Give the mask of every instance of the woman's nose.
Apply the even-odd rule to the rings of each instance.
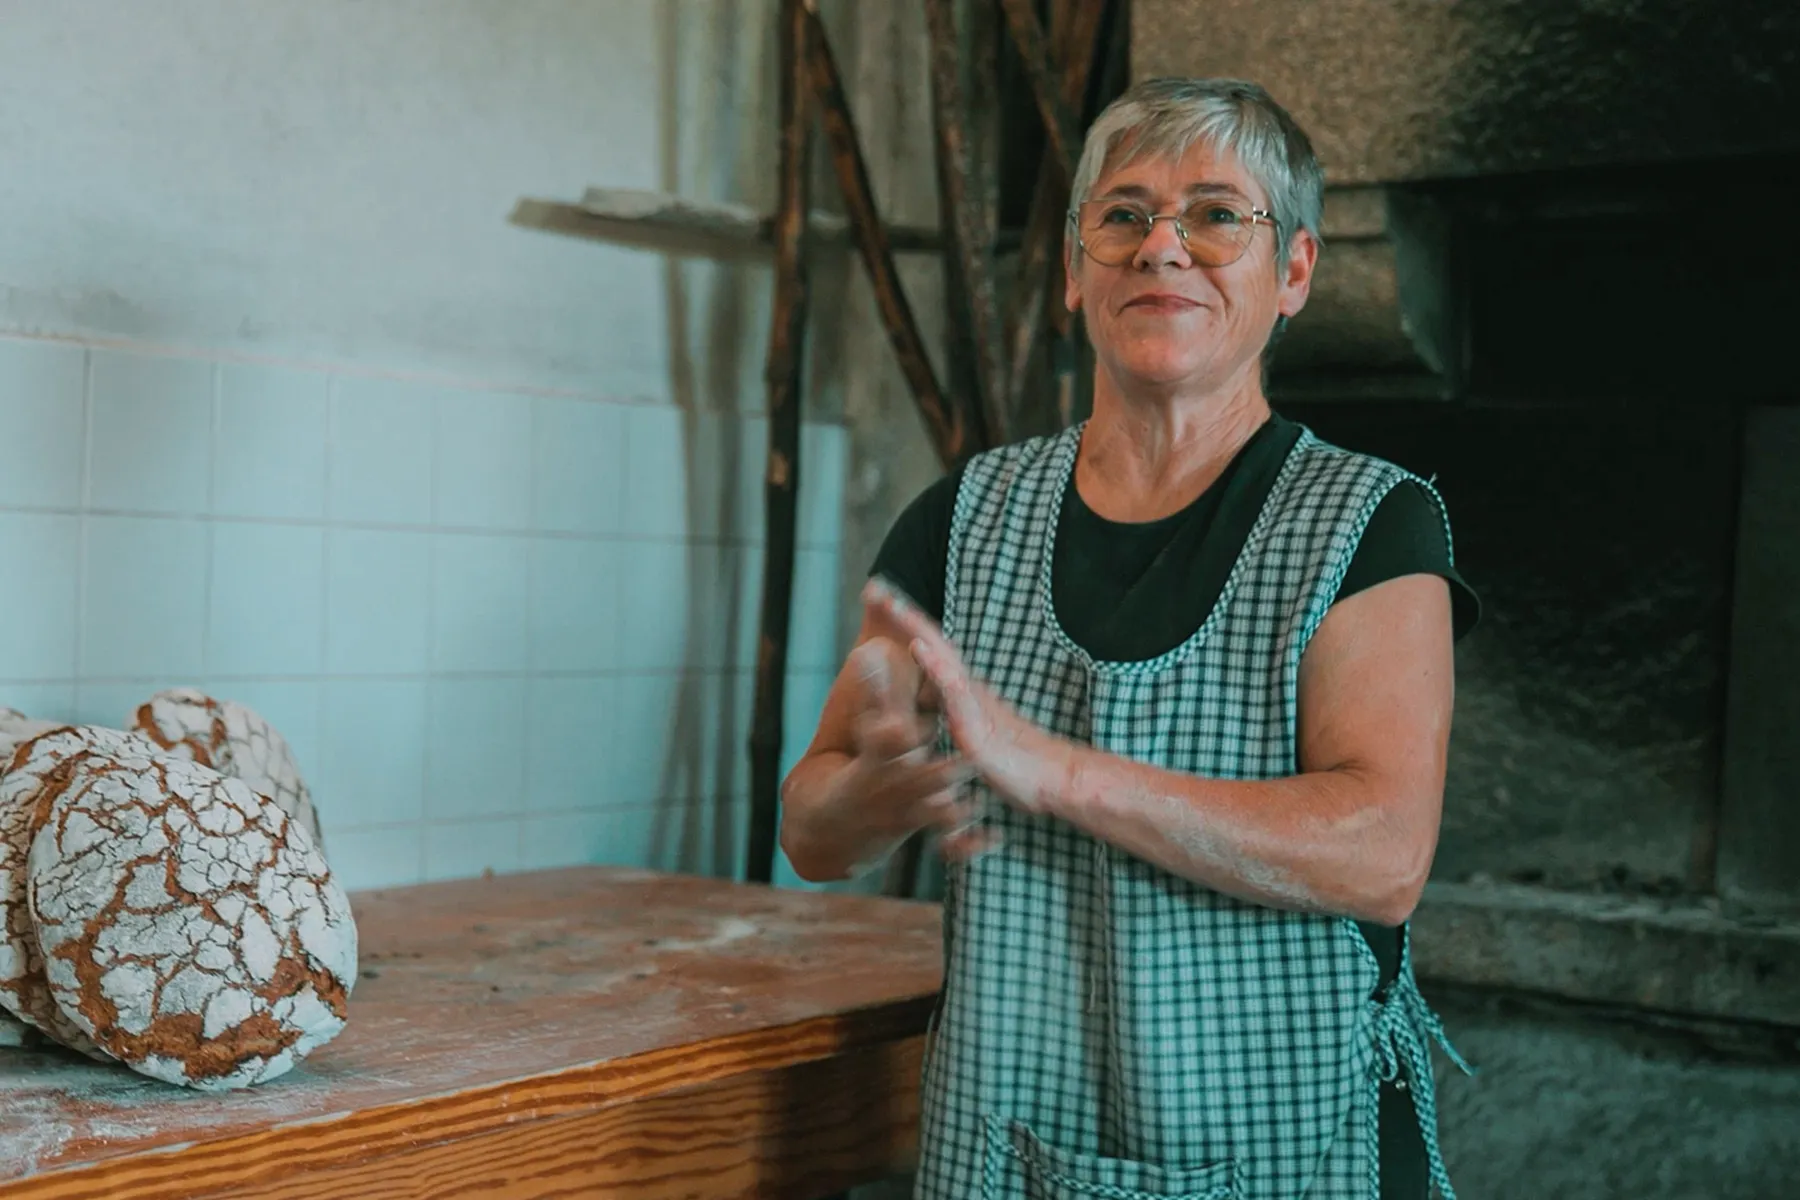
[[[1152,224],[1135,257],[1135,265],[1147,268],[1188,265],[1190,261],[1186,247],[1177,230],[1175,220],[1167,218],[1158,218]]]

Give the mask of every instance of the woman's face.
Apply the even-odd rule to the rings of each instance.
[[[1071,311],[1084,311],[1087,333],[1102,367],[1122,389],[1146,385],[1159,390],[1205,391],[1229,386],[1245,368],[1255,369],[1278,315],[1293,316],[1305,303],[1317,250],[1316,242],[1302,230],[1292,238],[1286,263],[1276,265],[1276,229],[1262,222],[1254,225],[1248,247],[1236,261],[1216,268],[1196,262],[1169,221],[1158,220],[1134,256],[1119,266],[1106,266],[1078,249],[1066,282],[1065,302]],[[1208,145],[1197,144],[1179,159],[1146,157],[1103,172],[1088,201],[1133,200],[1155,215],[1178,213],[1198,199],[1213,200],[1241,215],[1270,208],[1267,196],[1232,156],[1218,157]]]

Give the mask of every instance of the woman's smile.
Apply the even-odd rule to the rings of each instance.
[[[1166,291],[1156,291],[1141,294],[1130,299],[1122,306],[1123,310],[1134,310],[1169,315],[1181,313],[1204,307],[1199,301],[1179,293]]]

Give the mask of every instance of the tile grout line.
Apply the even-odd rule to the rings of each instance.
[[[208,518],[204,523],[205,564],[203,570],[203,587],[200,659],[200,676],[206,678],[211,667],[214,611],[213,590],[216,574],[215,558],[217,541],[214,522]],[[209,518],[216,512],[217,500],[218,452],[222,419],[222,366],[214,361],[209,374],[210,390],[206,512]]]
[[[633,460],[631,423],[626,414],[620,414],[618,425],[615,496],[615,512],[612,524],[623,536],[629,525],[627,509],[631,494],[629,471]],[[615,554],[615,561],[611,564],[612,618],[610,661],[618,668],[623,669],[625,662],[625,627],[627,616],[627,598],[625,594],[625,571],[622,554]],[[618,740],[615,736],[615,744],[610,753],[617,762]]]
[[[321,758],[325,755],[324,747],[329,741],[330,706],[327,699],[329,669],[331,665],[331,627],[330,610],[333,543],[330,522],[332,507],[331,496],[332,462],[334,454],[334,409],[337,392],[337,375],[328,372],[324,380],[324,399],[323,424],[324,450],[320,469],[322,490],[319,510],[326,520],[322,541],[322,566],[320,586],[320,670],[318,674],[317,719]]]
[[[425,615],[427,633],[424,729],[420,754],[420,822],[417,851],[417,877],[421,882],[429,878],[426,831],[432,799],[432,767],[435,721],[440,698],[438,635],[439,535],[434,524],[427,540],[427,581]],[[438,444],[440,412],[434,403],[429,409],[430,430],[427,443],[428,463],[428,512],[433,523],[438,516],[439,466]]]
[[[104,508],[91,506],[0,504],[0,514],[173,520],[221,525],[338,529],[365,532],[407,533],[514,539],[540,539],[631,546],[688,546],[730,548],[759,548],[762,544],[760,538],[694,537],[661,534],[643,535],[551,529],[537,530],[512,527],[449,526],[396,522],[279,517],[255,517],[177,509],[139,508]],[[796,541],[796,550],[828,552],[841,549],[841,543]]]
[[[753,676],[753,666],[743,665],[706,667],[690,663],[666,668],[588,669],[416,671],[412,672],[343,672],[287,673],[273,672],[217,673],[211,678],[232,683],[277,683],[337,682],[358,683],[415,683],[435,679],[469,682],[515,680],[533,678],[578,680],[617,679],[650,679],[692,675],[704,677]],[[155,682],[163,677],[154,673],[84,676],[84,681],[99,686],[128,686]],[[0,686],[44,686],[71,683],[82,677],[74,676],[0,676]],[[791,674],[835,675],[834,669],[796,665]]]
[[[525,660],[527,669],[522,700],[522,728],[520,769],[518,825],[515,831],[515,860],[521,868],[525,867],[525,837],[523,813],[531,808],[532,773],[531,769],[530,738],[537,698],[536,673],[539,663],[537,642],[539,632],[535,614],[538,558],[536,537],[526,544],[526,598],[522,618],[525,622]],[[535,527],[541,524],[537,493],[537,451],[542,400],[534,399],[529,402],[527,417],[528,455],[527,479],[528,499],[528,522]]]
[[[78,718],[82,705],[82,672],[87,648],[85,635],[89,609],[89,518],[87,512],[91,502],[93,441],[93,384],[94,366],[92,352],[84,349],[82,355],[82,392],[81,396],[82,460],[78,484],[79,506],[77,513],[77,608],[71,704],[75,710],[69,716]]]
[[[216,345],[181,345],[118,337],[0,331],[0,341],[75,347],[141,357],[265,367],[401,383],[427,388],[438,388],[526,397],[544,397],[630,408],[682,408],[681,404],[666,396],[643,393],[608,393],[551,384],[526,384],[452,371],[369,367],[350,361],[247,353]],[[741,418],[765,416],[761,407],[732,411]],[[841,420],[810,423],[842,426]]]

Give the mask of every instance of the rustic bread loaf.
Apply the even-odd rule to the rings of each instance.
[[[159,753],[146,764],[94,753],[72,761],[46,788],[50,810],[32,840],[27,863],[32,923],[56,1005],[101,1049],[143,1074],[209,1092],[246,1086],[279,1076],[343,1028],[356,971],[356,932],[346,897],[304,827],[244,782],[194,761]]]
[[[309,793],[287,741],[259,714],[238,702],[216,699],[189,687],[161,690],[133,712],[129,725],[172,754],[188,758],[245,782],[251,789],[272,799],[284,812],[305,826],[315,848],[324,853],[323,833]]]
[[[0,706],[0,770],[4,770],[5,766],[18,746],[48,731],[61,727],[64,723],[32,718],[15,709]]]
[[[105,1057],[77,1024],[59,1009],[47,984],[41,950],[29,913],[28,854],[33,839],[48,819],[56,779],[72,770],[74,760],[98,751],[120,761],[137,761],[147,766],[156,749],[144,739],[115,730],[84,726],[61,726],[17,746],[0,778],[0,1007],[70,1048],[100,1059]]]

